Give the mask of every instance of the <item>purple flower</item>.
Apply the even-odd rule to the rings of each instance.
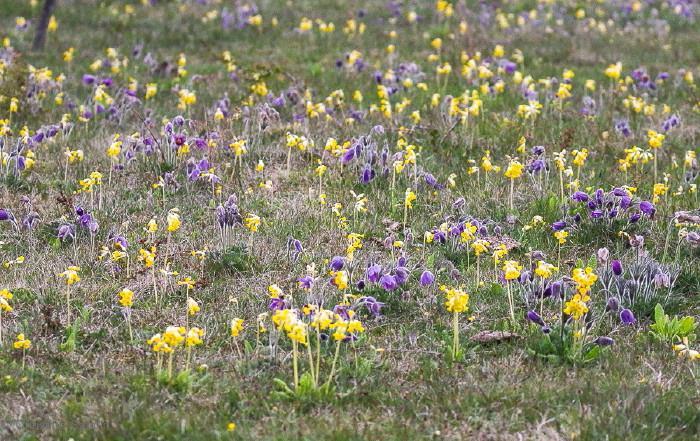
[[[634,315],[631,310],[624,308],[620,313],[620,320],[621,320],[623,324],[628,325],[634,324],[636,321],[636,317],[635,319]]]
[[[526,317],[528,320],[540,326],[545,326],[545,323],[538,313],[532,310],[531,310],[527,312]]]
[[[334,271],[340,271],[343,267],[345,262],[343,257],[339,256],[334,256],[336,257],[333,257],[329,265],[330,268]]]
[[[402,266],[398,266],[395,270],[395,278],[396,282],[400,285],[404,284],[408,279],[409,275],[409,273],[408,269]]]
[[[623,270],[622,263],[618,260],[613,260],[611,263],[611,267],[614,274],[618,276],[622,275]]]
[[[269,309],[273,311],[281,310],[286,308],[287,306],[285,299],[281,298],[271,298],[269,304]]]
[[[651,202],[647,201],[641,201],[639,207],[641,212],[645,214],[650,217],[654,215],[655,211],[656,211],[654,206]]]
[[[358,304],[363,305],[367,308],[369,312],[378,317],[381,313],[381,309],[384,305],[384,303],[377,301],[374,297],[368,296],[367,297],[363,297],[358,300]]]
[[[14,219],[14,217],[10,211],[5,209],[0,209],[0,221],[13,221]]]
[[[614,340],[611,338],[607,336],[602,336],[597,338],[594,342],[596,344],[600,346],[610,346],[614,344]]]
[[[71,239],[75,238],[75,235],[73,226],[68,224],[62,224],[58,229],[57,236],[60,240],[64,241],[71,237]]]
[[[576,191],[571,197],[572,200],[580,202],[586,202],[589,200],[589,196],[585,193],[580,191]]]
[[[610,311],[614,312],[618,310],[619,308],[619,300],[615,297],[610,297],[607,302],[606,307],[606,311]]]
[[[398,287],[398,285],[397,281],[395,277],[389,274],[383,274],[379,280],[379,282],[382,287],[385,291],[392,291]]]
[[[304,289],[309,290],[312,288],[313,284],[313,279],[312,277],[307,275],[298,279],[297,280],[298,283],[300,288]]]
[[[551,226],[552,230],[555,231],[560,231],[567,227],[567,223],[564,221],[555,221]]]
[[[433,284],[435,280],[435,277],[432,272],[426,270],[421,274],[420,278],[420,282],[421,286],[425,287],[429,286]]]
[[[366,271],[366,276],[369,281],[373,283],[375,283],[379,281],[381,277],[382,271],[382,267],[378,264],[373,264],[368,267]]]

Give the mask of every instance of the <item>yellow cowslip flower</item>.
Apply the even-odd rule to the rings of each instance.
[[[145,97],[146,101],[156,96],[157,92],[157,84],[155,83],[148,83],[146,86]]]
[[[189,316],[193,316],[198,313],[201,309],[199,305],[193,298],[189,297],[188,296],[187,303],[187,309]]]
[[[582,299],[581,295],[575,294],[572,299],[566,302],[563,312],[578,321],[584,314],[586,314],[589,310],[586,304]]]
[[[238,337],[243,329],[243,326],[244,320],[239,318],[235,318],[231,320],[230,329],[230,335],[233,337]]]
[[[507,178],[514,179],[521,177],[523,172],[524,167],[522,163],[517,160],[511,160],[504,174]]]
[[[460,242],[462,243],[466,243],[471,241],[474,240],[476,231],[477,231],[477,227],[473,225],[469,222],[466,222],[464,226],[464,230],[461,232],[460,237]]]
[[[502,269],[504,273],[504,278],[508,281],[516,279],[520,277],[521,271],[524,268],[516,261],[510,260],[504,262]]]
[[[282,289],[276,284],[273,284],[268,286],[268,291],[270,298],[277,299],[275,298],[280,298],[284,297],[284,293]]]
[[[6,298],[0,297],[0,312],[12,312],[13,310],[12,306],[9,303]]]
[[[539,260],[536,267],[535,272],[536,275],[544,279],[550,278],[553,274],[559,270],[559,268],[551,264],[545,262],[541,260]]]
[[[154,234],[158,230],[158,226],[157,221],[153,218],[149,220],[149,222],[147,224],[146,228],[145,228],[148,233]]]
[[[110,145],[106,150],[107,156],[113,159],[117,157],[120,153],[123,142],[119,140],[120,136],[119,134],[115,134],[113,142]]]
[[[153,247],[149,250],[143,249],[143,248],[139,250],[139,260],[141,260],[146,268],[151,268],[154,264],[156,255],[155,252],[155,247]]]
[[[184,278],[178,281],[177,280],[177,285],[182,286],[186,286],[186,288],[190,290],[194,289],[196,281],[189,276],[188,276]]]
[[[168,326],[163,334],[162,338],[163,342],[167,344],[173,350],[183,343],[185,339],[185,335],[186,331],[184,327]]]
[[[656,149],[661,148],[665,139],[665,135],[657,132],[653,130],[647,130],[648,144],[651,149]]]
[[[616,80],[620,78],[622,70],[622,63],[618,62],[617,63],[609,65],[604,71],[605,76],[612,79],[612,80]]]
[[[167,232],[174,232],[179,229],[181,225],[181,221],[180,217],[176,208],[172,209],[168,212],[167,219]]]
[[[122,307],[129,308],[133,306],[133,300],[134,292],[126,288],[121,290],[118,294],[119,298],[119,303]]]
[[[30,349],[32,344],[30,340],[26,338],[24,334],[22,333],[21,333],[16,336],[16,340],[13,344],[14,349],[18,349],[25,350]]]
[[[557,239],[559,244],[562,245],[566,243],[566,240],[569,235],[568,231],[563,230],[559,230],[561,231],[555,231],[553,234],[556,239]]]
[[[200,328],[196,327],[191,327],[187,332],[185,343],[185,347],[190,347],[200,345],[203,343],[204,330]]]
[[[81,280],[78,274],[81,268],[77,266],[69,266],[65,271],[59,274],[59,277],[65,278],[65,283],[69,286],[79,282]]]
[[[261,218],[258,216],[254,214],[250,213],[244,220],[244,226],[249,230],[252,232],[257,232],[259,227],[261,223]]]
[[[474,253],[477,257],[484,253],[488,251],[490,244],[488,241],[481,239],[477,239],[470,245]],[[431,236],[432,238],[432,233]]]
[[[416,194],[409,188],[407,188],[405,192],[405,197],[404,204],[406,208],[413,208],[413,203],[417,198]]]
[[[347,289],[349,282],[347,271],[342,271],[337,271],[333,273],[332,284],[336,286],[339,290],[343,290]]]
[[[446,300],[444,304],[448,312],[457,313],[463,313],[468,311],[469,294],[465,291],[459,288],[449,288],[443,285],[439,289],[445,294]]]
[[[572,273],[572,277],[577,287],[577,291],[581,298],[584,302],[590,299],[588,295],[592,287],[596,282],[598,280],[598,276],[594,273],[592,268],[586,267],[585,269],[579,268],[575,268]]]

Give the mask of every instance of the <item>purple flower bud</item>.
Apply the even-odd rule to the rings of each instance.
[[[589,200],[589,196],[585,193],[580,191],[576,191],[571,197],[572,200],[579,202],[586,202]]]
[[[373,283],[375,283],[379,281],[381,276],[382,270],[381,266],[378,264],[373,264],[368,267],[366,272],[366,276],[369,281]]]
[[[334,271],[339,271],[343,268],[345,261],[343,257],[339,256],[334,256],[336,257],[333,257],[329,265],[330,268]]]
[[[426,270],[421,274],[420,278],[420,282],[421,286],[425,287],[429,286],[433,284],[435,280],[435,276],[430,271]]]
[[[396,280],[399,285],[403,285],[408,279],[409,275],[409,272],[407,268],[400,266],[395,269],[395,276],[394,276]]]
[[[541,317],[538,313],[532,310],[531,310],[527,312],[526,317],[528,320],[540,326],[545,326],[545,323]]]
[[[606,336],[602,336],[597,338],[594,342],[596,344],[600,346],[610,346],[614,344],[614,340],[611,338]]]
[[[555,231],[560,231],[566,228],[567,224],[565,221],[555,221],[551,226],[552,230]]]
[[[653,216],[656,210],[654,206],[651,202],[647,201],[641,201],[639,207],[641,212],[645,214],[650,217]]]
[[[613,260],[611,263],[611,267],[614,274],[618,276],[620,276],[621,275],[623,271],[623,267],[620,261],[618,260]]]
[[[385,274],[380,278],[379,282],[382,287],[385,291],[392,291],[398,287],[398,285],[397,281],[395,277],[389,274]]]
[[[303,288],[308,290],[312,288],[313,284],[313,279],[312,277],[307,275],[296,280],[298,281],[299,287]]]
[[[636,321],[636,317],[635,319],[634,315],[631,310],[624,308],[620,313],[620,320],[621,320],[623,324],[628,325],[634,324]]]
[[[10,211],[5,209],[0,209],[0,221],[7,221],[12,220],[15,218],[14,217]]]
[[[606,307],[606,311],[610,311],[615,312],[619,309],[619,300],[615,297],[610,297],[607,302]]]

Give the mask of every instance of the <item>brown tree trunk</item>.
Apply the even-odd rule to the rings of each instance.
[[[43,6],[37,27],[33,44],[33,50],[39,50],[43,49],[45,44],[48,25],[51,15],[56,3],[56,0],[44,0]]]

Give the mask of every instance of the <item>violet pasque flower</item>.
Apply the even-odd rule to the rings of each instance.
[[[528,320],[542,327],[545,327],[545,323],[541,317],[538,313],[532,310],[531,310],[527,312],[526,317]]]
[[[421,286],[425,287],[429,286],[433,284],[435,280],[435,277],[432,272],[426,270],[421,274],[420,278],[420,282]]]
[[[624,325],[631,325],[635,323],[636,319],[633,314],[631,310],[624,308],[620,313],[620,319]]]

